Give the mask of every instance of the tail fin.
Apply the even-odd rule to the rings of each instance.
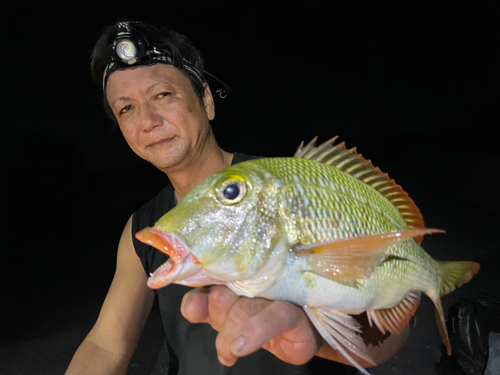
[[[466,283],[470,281],[475,274],[479,271],[480,265],[474,262],[441,262],[443,261],[437,263],[441,266],[442,272],[442,280],[443,280],[439,295],[434,298],[431,296],[436,308],[436,319],[439,331],[447,350],[448,355],[451,355],[451,346],[447,332],[445,319],[440,298]]]
[[[441,297],[449,293],[466,283],[470,281],[475,274],[479,271],[480,265],[474,262],[465,262],[438,262],[442,267],[442,275],[443,283],[440,292]]]

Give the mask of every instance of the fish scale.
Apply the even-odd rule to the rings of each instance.
[[[438,324],[449,353],[451,349],[447,335],[440,298],[471,279],[480,266],[473,262],[442,262],[433,260],[419,245],[423,235],[440,231],[425,228],[421,212],[401,187],[353,150],[347,150],[343,144],[334,145],[335,138],[317,147],[314,141],[305,146],[301,145],[293,158],[270,158],[247,161],[230,167],[207,178],[189,192],[179,204],[159,220],[151,230],[147,228],[137,233],[137,238],[176,258],[176,267],[162,265],[148,280],[149,287],[158,288],[174,283],[193,286],[223,284],[242,296],[286,300],[301,306],[323,338],[364,374],[368,374],[351,355],[355,355],[368,363],[376,364],[358,334],[360,327],[350,315],[366,312],[369,320],[383,332],[400,333],[414,314],[422,291],[432,299],[436,307]],[[225,190],[230,185],[237,196],[226,197]],[[168,244],[173,241],[184,246],[183,251]]]
[[[368,204],[368,208],[365,202],[356,198],[357,194],[353,194],[353,189],[360,186],[368,187],[352,177],[344,174],[330,176],[336,170],[323,164],[319,164],[309,171],[312,179],[299,172],[304,171],[303,159],[263,159],[262,164],[267,165],[271,170],[280,168],[281,164],[286,164],[285,174],[279,176],[284,185],[284,194],[285,205],[284,216],[289,217],[295,228],[306,229],[308,233],[296,234],[296,241],[305,244],[315,243],[335,239],[348,237],[360,234],[351,224],[351,218],[357,219],[363,229],[362,234],[404,229],[408,228],[395,208],[386,199],[373,189],[366,189],[370,195],[375,196],[374,200],[377,204]],[[307,183],[307,178],[311,181],[325,179],[325,173],[327,178],[337,178],[341,182],[345,182],[348,188],[336,183],[335,190],[325,188],[321,183],[309,183],[305,189],[302,184]],[[300,191],[304,192],[311,203],[307,205],[303,205],[306,209],[296,209],[292,212],[286,212],[286,208],[293,207],[292,200],[298,195]],[[332,225],[331,221],[325,226],[320,215],[323,207],[330,207],[330,211],[334,213],[335,219],[341,227],[340,231]],[[290,229],[293,233],[304,232],[297,229]],[[287,195],[287,185],[292,187]],[[392,215],[385,213],[389,207]],[[369,208],[373,212],[368,212]]]

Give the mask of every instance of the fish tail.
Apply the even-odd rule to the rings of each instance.
[[[437,261],[441,271],[442,284],[438,295],[434,296],[430,295],[429,296],[434,302],[436,309],[435,313],[437,325],[442,338],[447,350],[448,355],[451,355],[451,346],[446,327],[446,323],[441,302],[441,297],[451,292],[471,280],[474,275],[479,271],[480,266],[478,263],[466,261],[453,261],[449,262],[445,261]]]
[[[466,283],[470,281],[475,274],[479,271],[480,266],[478,263],[467,261],[451,262],[441,261],[437,263],[440,265],[442,272],[442,278],[443,282],[439,293],[441,297],[449,293]]]

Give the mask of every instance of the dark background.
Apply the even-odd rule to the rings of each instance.
[[[445,301],[445,307],[461,296],[486,292],[498,297],[500,284],[495,264],[499,259],[500,188],[498,130],[500,115],[500,15],[494,2],[457,1],[331,2],[307,1],[295,6],[284,2],[236,5],[198,1],[121,2],[113,1],[57,5],[46,2],[10,1],[2,6],[1,40],[2,102],[1,173],[2,179],[2,288],[0,332],[0,374],[63,373],[77,347],[93,325],[114,272],[116,249],[122,228],[130,214],[165,185],[167,177],[134,155],[118,131],[114,131],[100,104],[101,90],[92,84],[89,71],[90,51],[103,28],[125,17],[167,24],[190,37],[206,58],[207,70],[231,86],[232,95],[217,102],[213,128],[222,149],[266,156],[291,156],[300,142],[318,135],[321,142],[337,135],[397,180],[421,208],[428,226],[445,229],[448,234],[429,237],[423,245],[437,259],[480,261],[483,267],[477,278]],[[420,313],[429,322],[380,373],[460,373],[457,367],[441,357],[442,352],[430,304],[424,299]],[[147,374],[156,356],[162,337],[155,310],[131,367],[130,374]],[[434,340],[432,346],[420,344],[430,337]]]

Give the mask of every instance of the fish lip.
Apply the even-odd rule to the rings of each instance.
[[[153,289],[158,289],[173,283],[180,282],[202,271],[202,267],[199,261],[191,252],[183,240],[173,233],[162,231],[155,227],[151,228],[148,227],[136,233],[136,238],[145,243],[156,248],[169,256],[169,259],[155,270],[148,279],[147,286]]]
[[[170,258],[153,272],[155,273],[150,273],[150,276],[147,281],[147,286],[153,289],[158,289],[171,283],[171,281],[174,277],[176,273],[173,274],[171,273],[172,267],[175,267],[175,262]]]
[[[162,231],[155,227],[147,227],[139,231],[135,235],[138,240],[155,248],[166,254],[176,262],[182,261],[190,252],[189,248],[183,240],[173,233]]]
[[[170,258],[153,272],[148,279],[147,284],[151,289],[160,289],[172,283],[180,283],[184,280],[189,278],[201,272],[202,268],[196,258],[190,252],[182,261],[175,261],[171,258]]]

